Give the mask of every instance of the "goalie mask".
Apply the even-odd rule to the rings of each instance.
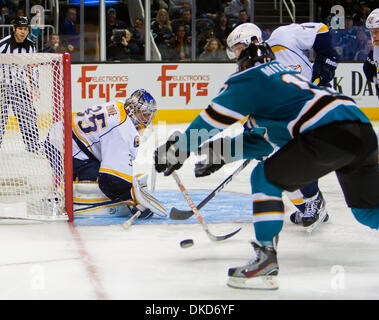
[[[262,42],[262,32],[259,27],[252,23],[245,23],[238,26],[231,32],[227,38],[227,47],[226,51],[229,59],[233,59],[238,58],[233,50],[234,46],[240,43],[245,44],[246,48],[251,42],[258,42],[258,43]]]
[[[155,99],[146,90],[142,89],[138,89],[132,93],[130,97],[126,100],[124,105],[129,117],[133,122],[137,130],[144,129],[150,125],[152,121],[156,114],[157,110]]]
[[[275,56],[271,49],[271,48],[268,44],[263,42],[258,44],[252,43],[246,48],[242,51],[237,61],[239,71],[242,71],[260,64],[266,63],[275,60]]]

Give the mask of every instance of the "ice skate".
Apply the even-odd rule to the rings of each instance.
[[[325,201],[323,197],[321,192],[319,191],[316,196],[314,196],[311,200],[306,202],[306,206],[304,214],[302,218],[302,223],[306,230],[306,231],[310,233],[316,229],[321,223],[325,221],[325,222],[329,219],[327,211],[325,205]]]
[[[277,261],[277,257],[276,250],[271,247],[265,247],[253,242],[251,243],[255,251],[255,255],[246,265],[239,267],[229,268],[228,273],[229,278],[227,284],[229,286],[233,288],[250,289],[258,289],[271,290],[278,289],[277,278],[279,269]]]
[[[302,220],[303,214],[302,212],[298,210],[298,211],[291,213],[290,217],[290,221],[295,224],[302,224]]]

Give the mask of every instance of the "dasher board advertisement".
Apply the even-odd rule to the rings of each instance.
[[[88,107],[113,100],[124,101],[135,89],[142,88],[147,90],[155,97],[160,111],[158,115],[161,120],[168,120],[168,122],[182,122],[191,121],[202,109],[206,108],[212,98],[216,96],[228,76],[236,72],[236,64],[232,63],[123,63],[114,64],[101,63],[97,64],[72,64],[72,108],[74,112],[82,111]],[[371,120],[379,120],[379,105],[378,94],[373,84],[367,83],[362,67],[362,63],[340,63],[338,67],[332,84],[336,90],[353,98]],[[179,112],[171,112],[176,109]]]

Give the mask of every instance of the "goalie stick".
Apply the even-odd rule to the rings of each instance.
[[[125,229],[131,228],[130,227],[135,220],[141,215],[142,211],[140,210],[139,210],[134,214],[133,215],[133,216],[123,223],[122,226]]]
[[[229,234],[220,236],[216,236],[211,233],[208,228],[199,212],[189,195],[176,172],[174,171],[172,175],[177,184],[179,188],[186,200],[192,211],[196,216],[197,219],[203,228],[210,240],[215,241],[220,241],[225,240],[231,237],[237,233],[242,229],[240,228]]]
[[[243,162],[232,174],[228,177],[213,191],[203,200],[200,203],[195,209],[199,210],[203,207],[218,193],[232,180],[234,176],[239,174],[250,162],[252,160],[248,159]],[[180,210],[174,207],[173,207],[170,212],[170,218],[174,220],[185,220],[191,217],[194,213],[192,210],[188,211],[184,210]]]

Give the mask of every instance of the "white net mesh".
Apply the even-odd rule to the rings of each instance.
[[[65,210],[64,165],[64,127],[63,123],[64,107],[63,56],[56,54],[2,54],[0,62],[0,217],[5,217],[47,219],[52,218],[56,219],[67,218]],[[69,125],[66,130],[71,130]]]

